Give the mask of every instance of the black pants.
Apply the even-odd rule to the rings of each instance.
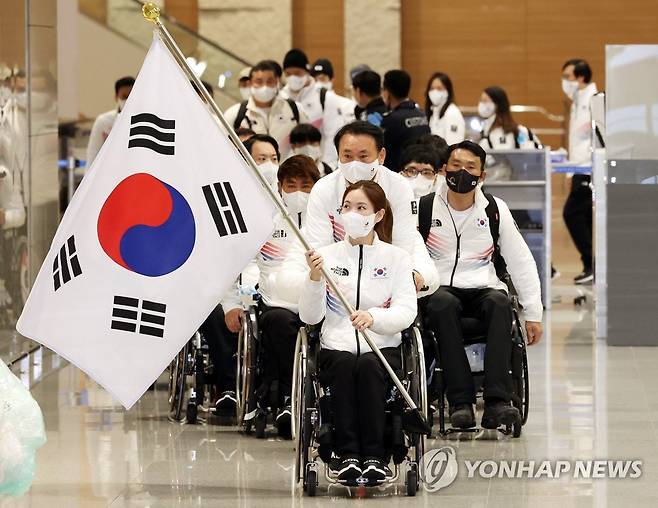
[[[225,323],[225,316],[221,305],[218,305],[206,319],[199,329],[206,339],[209,347],[209,353],[213,366],[215,381],[220,392],[231,390],[235,390],[236,376],[236,371],[237,335],[229,331]]]
[[[563,211],[563,218],[572,239],[581,256],[585,271],[591,270],[593,265],[592,244],[592,192],[589,186],[591,179],[590,175],[584,175],[574,174],[572,181],[572,186],[571,191],[566,200]]]
[[[259,323],[262,338],[265,367],[265,378],[263,382],[269,386],[272,381],[277,380],[279,388],[279,403],[283,402],[284,397],[290,396],[293,371],[294,355],[294,350],[298,332],[302,324],[297,314],[285,308],[269,307],[260,301],[258,309]]]
[[[334,427],[334,444],[336,453],[342,457],[352,455],[356,456],[384,458],[385,403],[391,384],[389,377],[384,367],[372,351],[357,356],[349,352],[323,349],[319,352],[319,364],[322,382],[328,385],[330,389]],[[381,352],[395,371],[401,368],[401,353],[399,348],[382,348]]]
[[[467,356],[464,348],[461,317],[471,317],[481,319],[485,323],[487,334],[485,362],[484,397],[510,400],[511,377],[509,373],[511,366],[512,338],[511,333],[512,312],[508,297],[504,292],[490,288],[480,289],[463,289],[446,286],[442,286],[427,299],[425,307],[425,323],[436,334],[448,401],[451,405],[475,403],[475,389]]]

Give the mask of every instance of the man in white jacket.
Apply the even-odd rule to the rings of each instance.
[[[540,282],[534,258],[517,228],[507,205],[500,199],[492,197],[498,212],[489,216],[490,199],[477,186],[485,177],[484,166],[486,154],[482,147],[468,140],[451,146],[446,171],[446,183],[439,188],[432,198],[431,219],[426,237],[426,246],[437,267],[442,285],[425,303],[424,320],[436,335],[443,367],[452,426],[459,428],[469,428],[475,425],[473,406],[476,394],[469,364],[464,347],[460,317],[470,316],[483,320],[487,331],[484,391],[485,406],[482,421],[482,428],[492,428],[517,422],[520,417],[518,410],[510,404],[510,369],[512,342],[510,322],[512,317],[506,286],[496,273],[495,258],[500,255],[504,259],[523,308],[528,344],[538,343],[542,335],[542,306]],[[490,217],[497,218],[498,240],[494,245],[495,227]]]
[[[379,184],[384,191],[390,204],[394,218],[393,225],[393,244],[402,248],[412,255],[414,274],[417,290],[431,294],[438,285],[438,274],[425,249],[416,228],[413,191],[404,177],[391,171],[383,165],[386,155],[383,145],[383,133],[380,128],[363,121],[355,121],[341,128],[334,139],[339,153],[338,170],[322,178],[313,189],[309,198],[305,231],[306,238],[315,249],[343,240],[345,232],[339,213],[343,195],[348,185],[361,180],[371,180]],[[298,278],[291,273],[290,283],[298,284]]]
[[[310,75],[308,58],[304,52],[298,49],[291,49],[285,56],[283,62],[283,70],[286,81],[285,87],[280,92],[281,97],[294,100],[300,103],[310,123],[320,130],[322,134],[322,160],[333,169],[336,164],[337,156],[333,141],[336,132],[344,125],[354,120],[354,113],[355,103],[351,100],[323,87],[318,87],[315,79]]]
[[[293,370],[294,350],[297,334],[302,324],[298,315],[298,295],[296,291],[291,294],[286,292],[287,285],[280,283],[279,272],[292,247],[302,247],[284,217],[279,214],[275,220],[275,227],[270,238],[262,247],[255,261],[259,274],[257,287],[260,298],[258,304],[258,317],[265,357],[265,372],[263,378],[259,380],[257,391],[267,399],[264,407],[270,403],[269,396],[271,384],[278,380],[278,411],[274,418],[280,437],[290,437],[290,399]],[[295,155],[282,162],[278,172],[278,189],[290,215],[299,227],[303,226],[306,216],[306,206],[310,190],[320,178],[320,174],[314,161],[306,155]],[[242,316],[242,307],[239,289],[237,283],[222,302],[227,318],[227,325],[232,331],[236,331],[240,325],[237,316]]]
[[[592,121],[591,106],[592,98],[597,92],[597,86],[592,80],[592,71],[588,63],[581,59],[573,59],[564,63],[562,71],[562,90],[572,103],[570,110],[569,133],[569,146],[568,150],[569,160],[577,164],[592,164]],[[577,174],[572,177],[571,191],[564,206],[563,217],[573,241],[580,254],[583,265],[583,272],[575,277],[574,284],[580,284],[591,283],[594,277],[593,270],[592,229],[592,192],[590,188],[591,175]]]

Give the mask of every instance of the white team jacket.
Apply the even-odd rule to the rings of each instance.
[[[432,294],[439,286],[439,278],[434,264],[423,247],[422,239],[416,228],[417,220],[414,214],[416,209],[413,192],[405,177],[380,166],[375,179],[385,192],[393,213],[393,244],[402,248],[412,255],[414,269],[423,276],[428,289],[420,295]],[[339,212],[347,183],[339,169],[318,180],[311,191],[308,204],[304,233],[312,247],[317,249],[343,240],[345,235]],[[301,284],[300,274],[306,265],[303,249],[299,248],[290,256],[282,275],[282,284],[291,286],[284,291],[288,294]]]
[[[592,130],[591,123],[591,102],[592,98],[597,92],[597,88],[595,83],[589,83],[585,88],[576,92],[570,111],[569,136],[569,160],[578,164],[591,163]]]
[[[297,306],[298,302],[299,292],[291,289],[289,285],[282,283],[279,277],[279,273],[294,246],[298,251],[302,249],[301,244],[282,215],[278,214],[274,220],[274,229],[269,239],[264,243],[254,261],[255,266],[258,272],[258,292],[266,306],[285,308],[296,313],[298,310]],[[244,280],[245,273],[243,271],[243,281],[236,281],[221,302],[225,311],[235,308],[241,308],[242,304],[240,295]],[[298,223],[304,224],[305,219],[305,213],[298,217]],[[254,272],[254,267],[250,264],[249,271]]]
[[[470,215],[463,224],[461,230],[456,231],[447,204],[447,185],[443,184],[437,191],[433,204],[431,227],[426,243],[427,249],[437,268],[442,285],[463,288],[494,288],[507,290],[506,286],[498,279],[492,259],[494,247],[486,211],[488,200],[479,188],[476,192],[475,204]],[[501,253],[507,264],[507,268],[518,294],[526,320],[541,321],[543,312],[540,282],[535,260],[517,227],[506,203],[499,198],[495,198],[498,206],[500,219],[498,241]]]
[[[530,139],[530,132],[527,127],[518,124],[518,135],[516,141],[513,132],[505,133],[499,125],[492,130],[491,127],[495,120],[496,115],[492,115],[490,118],[486,119],[484,123],[483,136],[479,143],[485,150],[502,150],[525,149],[531,149],[538,148],[541,144],[539,138],[533,134],[533,139]]]
[[[406,252],[399,248],[381,241],[376,236],[372,246],[353,246],[346,240],[319,249],[319,253],[323,256],[325,268],[330,271],[347,300],[356,308],[369,311],[373,318],[373,324],[370,329],[370,335],[378,347],[395,347],[401,344],[401,332],[412,324],[417,314],[417,303],[410,258]],[[311,281],[307,271],[299,303],[300,320],[309,324],[317,324],[324,318],[321,335],[321,344],[323,348],[357,353],[357,336],[361,353],[370,351],[370,347],[356,332],[344,308],[324,280],[317,282]]]
[[[117,108],[100,114],[95,120],[90,133],[86,157],[86,169],[89,169],[93,161],[96,157],[102,146],[109,135],[119,113]]]
[[[292,130],[297,124],[290,106],[285,99],[277,97],[274,101],[267,117],[262,110],[256,106],[252,96],[248,100],[246,114],[240,126],[240,127],[249,128],[258,134],[267,134],[273,137],[277,142],[283,158],[290,152],[290,142],[289,137]],[[237,103],[227,109],[224,114],[226,120],[232,128],[237,117],[241,103]],[[309,120],[302,106],[298,102],[297,106],[299,111],[299,123],[308,123]]]
[[[314,78],[309,78],[309,83],[303,89],[296,93],[292,92],[287,85],[280,91],[280,96],[284,98],[290,98],[300,103],[308,118],[308,122],[318,128],[322,134],[321,148],[322,152],[322,160],[329,165],[332,169],[336,167],[337,159],[337,154],[334,144],[334,136],[342,126],[355,120],[354,111],[356,103],[352,100],[337,94],[331,90],[326,91],[324,109],[322,107],[320,96],[320,90],[316,87]]]
[[[446,109],[443,117],[439,117],[440,110],[441,108],[433,106],[433,112],[429,122],[431,133],[441,137],[450,145],[461,142],[465,139],[465,121],[459,108],[452,102]]]

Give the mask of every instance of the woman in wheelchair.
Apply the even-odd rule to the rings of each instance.
[[[346,232],[345,240],[306,254],[310,272],[303,286],[299,304],[300,319],[311,326],[323,320],[319,358],[320,378],[327,383],[331,395],[334,430],[334,451],[341,457],[337,471],[339,481],[349,481],[362,477],[370,481],[383,481],[389,473],[384,457],[385,405],[390,383],[384,367],[359,334],[359,330],[369,329],[371,336],[393,369],[399,369],[401,361],[401,332],[412,324],[417,313],[417,303],[410,256],[403,250],[391,244],[392,214],[384,192],[379,185],[370,181],[359,181],[349,186],[344,193],[340,217]],[[321,271],[323,265],[332,273],[339,287],[357,311],[349,316],[324,280]]]

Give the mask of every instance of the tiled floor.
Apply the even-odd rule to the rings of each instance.
[[[531,414],[521,439],[484,435],[428,441],[428,448],[451,446],[456,451],[460,474],[451,485],[435,493],[421,491],[416,498],[406,498],[393,487],[366,493],[368,505],[504,508],[658,506],[658,348],[610,348],[593,339],[591,303],[581,308],[573,307],[574,287],[557,285],[553,310],[547,317],[547,338],[539,345],[528,350],[531,373]],[[32,489],[24,498],[3,500],[1,507],[144,507],[268,506],[333,506],[352,503],[362,493],[321,484],[318,498],[305,498],[293,484],[293,443],[274,439],[260,441],[242,435],[230,427],[174,425],[165,420],[165,392],[150,392],[129,412],[122,410],[93,382],[71,365],[59,368],[48,355],[40,360],[41,367],[58,369],[43,378],[32,390],[44,413],[49,441],[39,452],[36,478]],[[640,479],[575,479],[566,474],[559,478],[468,478],[464,461],[560,460],[571,461],[594,459],[643,460]],[[23,374],[28,378],[39,378],[44,372]]]

